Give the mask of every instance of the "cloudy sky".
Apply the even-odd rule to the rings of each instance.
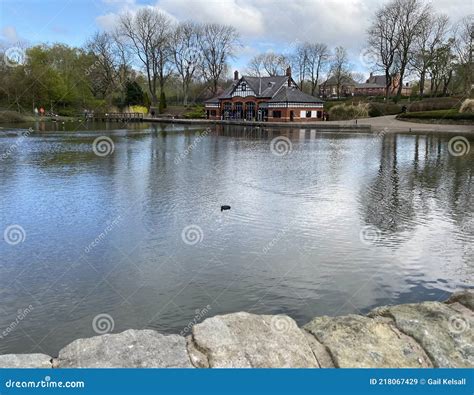
[[[117,15],[128,10],[132,11],[143,6],[155,6],[178,21],[191,19],[200,22],[218,22],[232,25],[240,32],[242,46],[233,64],[234,68],[243,69],[250,57],[257,53],[266,51],[289,52],[294,44],[303,41],[323,42],[332,47],[342,45],[349,50],[353,69],[365,72],[358,56],[364,47],[364,36],[370,18],[376,7],[388,0],[160,0],[156,1],[132,0],[0,0],[0,39],[12,45],[21,40],[30,44],[59,42],[81,46],[94,31],[112,29],[115,23]],[[434,10],[447,14],[454,21],[474,12],[472,0],[432,0]]]

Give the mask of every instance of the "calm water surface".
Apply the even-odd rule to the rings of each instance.
[[[18,130],[4,127],[0,132],[0,233],[10,225],[20,225],[25,233],[24,241],[14,246],[0,238],[0,352],[43,352],[55,355],[60,348],[76,338],[96,335],[91,324],[98,314],[109,314],[114,319],[114,333],[130,328],[153,328],[165,333],[178,333],[197,317],[239,311],[270,314],[287,313],[303,325],[314,316],[366,312],[376,305],[443,299],[454,290],[472,287],[474,267],[474,140],[470,137],[471,153],[456,158],[448,153],[449,136],[394,134],[381,136],[347,133],[328,133],[300,129],[216,128],[142,125],[129,129],[103,131],[92,125],[91,130],[74,133],[75,125],[56,125],[56,132],[43,131],[21,138]],[[94,138],[106,134],[114,141],[115,152],[102,158],[91,150]],[[280,157],[271,151],[271,140],[280,134],[291,140],[291,152]],[[231,211],[220,212],[222,203],[232,205]]]

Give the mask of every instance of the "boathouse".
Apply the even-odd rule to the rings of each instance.
[[[239,72],[235,71],[233,84],[220,95],[205,101],[206,115],[208,119],[219,120],[237,120],[285,122],[294,121],[300,122],[307,121],[318,121],[323,119],[323,100],[301,91],[291,76],[291,68],[287,68],[286,75],[282,76],[259,77],[243,76],[239,78]]]

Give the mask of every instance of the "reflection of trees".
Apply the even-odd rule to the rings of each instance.
[[[473,211],[473,193],[472,168],[468,165],[473,163],[473,153],[463,157],[452,157],[447,150],[448,138],[438,135],[416,136],[412,138],[401,135],[386,135],[381,139],[379,171],[361,190],[362,215],[366,223],[376,226],[383,232],[394,235],[400,232],[414,229],[416,223],[427,220],[432,212],[442,210],[462,229],[468,221],[472,221]],[[413,155],[411,160],[407,155]]]

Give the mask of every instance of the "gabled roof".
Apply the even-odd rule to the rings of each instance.
[[[381,84],[371,83],[360,83],[355,85],[356,89],[359,88],[385,88],[386,86]]]
[[[344,85],[356,85],[356,82],[349,76],[343,76],[340,82]],[[326,80],[322,85],[337,85],[337,81],[335,77],[333,76],[332,76]]]
[[[283,86],[273,98],[268,102],[283,102],[306,103],[324,103],[323,100],[311,95],[307,94],[303,92],[297,88],[293,87]]]
[[[245,80],[255,93],[256,93],[258,97],[272,97],[280,89],[282,85],[286,84],[288,80],[287,76],[256,77],[247,76],[243,76],[242,79]]]
[[[367,81],[367,83],[383,85],[384,86],[386,86],[386,76],[384,75],[371,75]]]

